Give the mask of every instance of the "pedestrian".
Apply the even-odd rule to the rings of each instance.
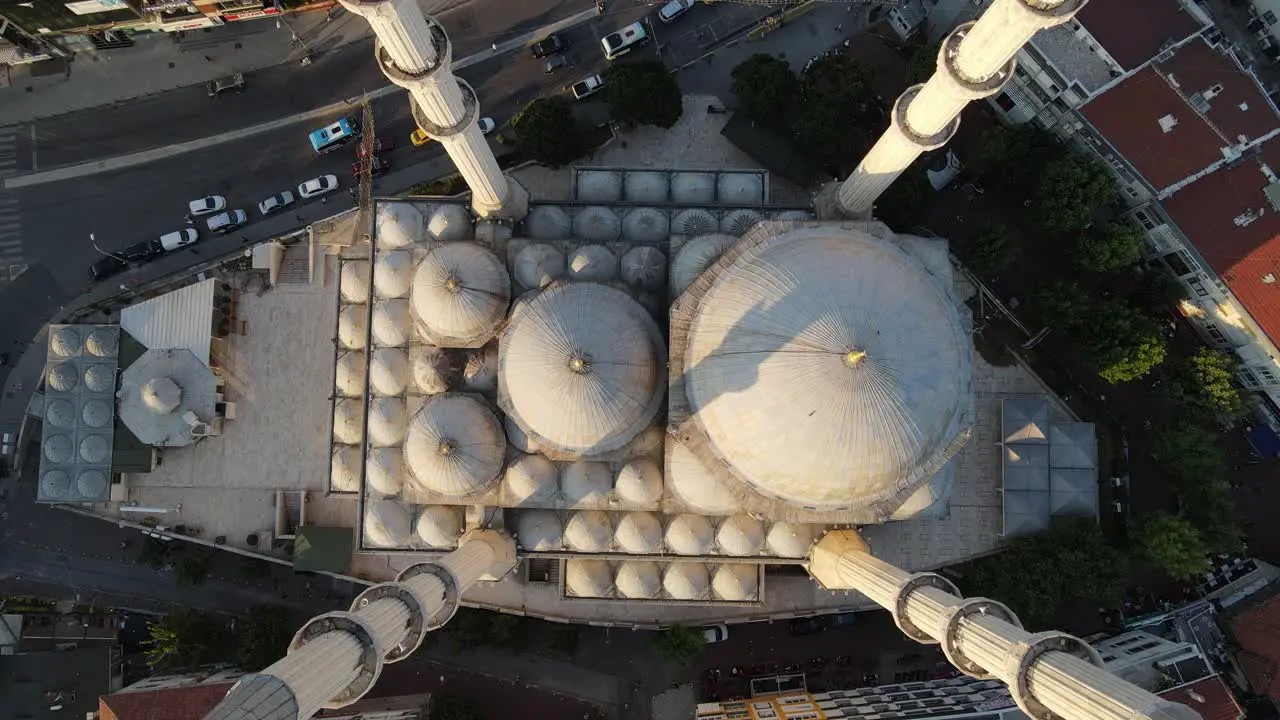
[[[214,58],[211,56],[205,55],[204,58],[207,62],[212,62]]]

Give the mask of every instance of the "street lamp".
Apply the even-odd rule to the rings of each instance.
[[[114,258],[126,263],[129,261],[124,256],[114,253],[109,253],[101,249],[96,243],[96,237],[94,233],[90,233],[89,236],[90,244],[96,251],[105,256]]]

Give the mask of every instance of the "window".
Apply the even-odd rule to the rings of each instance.
[[[1185,276],[1193,273],[1189,261],[1189,256],[1186,256],[1184,252],[1179,251],[1165,255],[1163,259],[1175,275],[1180,276]]]
[[[996,96],[995,103],[1005,112],[1011,112],[1017,107],[1015,102],[1006,92],[1001,92]]]
[[[1265,21],[1270,25],[1275,25],[1278,21],[1277,17],[1274,12],[1270,11],[1266,11],[1262,16]]]
[[[1215,327],[1210,326],[1206,328],[1207,332],[1214,341],[1220,344],[1226,344],[1227,340],[1223,333]]]
[[[1145,230],[1151,230],[1155,228],[1157,224],[1145,211],[1139,210],[1134,213],[1133,216],[1142,226]]]
[[[1256,376],[1250,369],[1244,366],[1240,366],[1237,370],[1238,375],[1245,386],[1251,388],[1257,388],[1260,384]]]
[[[1261,375],[1263,380],[1269,385],[1274,385],[1278,383],[1275,375],[1269,368],[1263,367],[1257,367],[1258,374]]]
[[[1193,278],[1188,281],[1188,284],[1199,297],[1206,297],[1209,295],[1209,291],[1204,285],[1200,278]]]
[[[1125,192],[1132,198],[1137,199],[1141,194],[1134,188],[1130,185],[1126,185],[1124,188]]]

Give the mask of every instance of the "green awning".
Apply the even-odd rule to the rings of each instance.
[[[306,525],[298,528],[294,545],[294,567],[296,571],[327,572],[344,573],[349,569],[353,547],[353,529],[346,527],[327,527]]]

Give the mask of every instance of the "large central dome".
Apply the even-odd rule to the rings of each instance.
[[[705,446],[737,477],[765,496],[816,509],[844,509],[886,500],[926,480],[962,443],[971,404],[971,345],[952,296],[922,262],[895,244],[862,233],[831,227],[817,227],[750,239],[735,262],[715,269],[714,282],[700,299],[687,336],[683,380],[694,422],[706,439]]]

